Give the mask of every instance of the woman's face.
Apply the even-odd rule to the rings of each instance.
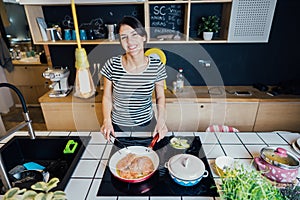
[[[139,35],[133,28],[128,25],[121,25],[120,30],[119,28],[120,41],[123,48],[126,52],[128,55],[128,53],[131,55],[136,55],[140,53],[143,53],[144,55],[144,43],[146,39],[146,38]]]

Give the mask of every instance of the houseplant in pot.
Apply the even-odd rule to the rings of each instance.
[[[219,29],[220,31],[220,27],[219,23],[220,19],[218,16],[214,15],[212,16],[202,17],[201,20],[201,22],[198,27],[198,35],[202,35],[200,34],[203,33],[203,39],[206,40],[211,40],[213,36],[214,33],[218,33]]]

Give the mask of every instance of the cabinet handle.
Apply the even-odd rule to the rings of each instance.
[[[96,106],[93,104],[90,106],[93,108]]]
[[[204,108],[204,107],[203,103],[201,106],[200,104],[200,108]]]

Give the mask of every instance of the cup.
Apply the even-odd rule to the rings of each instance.
[[[87,35],[85,30],[81,29],[80,32],[80,40],[87,40]]]
[[[76,31],[74,30],[72,30],[72,37],[71,35],[72,40],[76,40]]]
[[[87,31],[87,39],[90,40],[94,40],[95,38],[94,31],[95,30],[91,29]]]
[[[64,32],[64,39],[67,40],[71,40],[72,39],[71,30],[69,29],[65,29]]]

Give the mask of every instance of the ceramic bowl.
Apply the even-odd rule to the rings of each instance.
[[[227,169],[228,169],[234,166],[234,158],[233,158],[229,156],[219,156],[221,157],[217,157],[215,161],[216,170],[221,178],[222,177],[223,177],[226,170]]]
[[[197,157],[193,155],[187,154],[178,154],[172,157],[171,157],[167,163],[165,163],[165,167],[168,168],[169,173],[171,178],[178,184],[184,186],[193,186],[200,182],[203,177],[207,177],[208,176],[208,172],[205,168],[205,166],[202,160]]]

